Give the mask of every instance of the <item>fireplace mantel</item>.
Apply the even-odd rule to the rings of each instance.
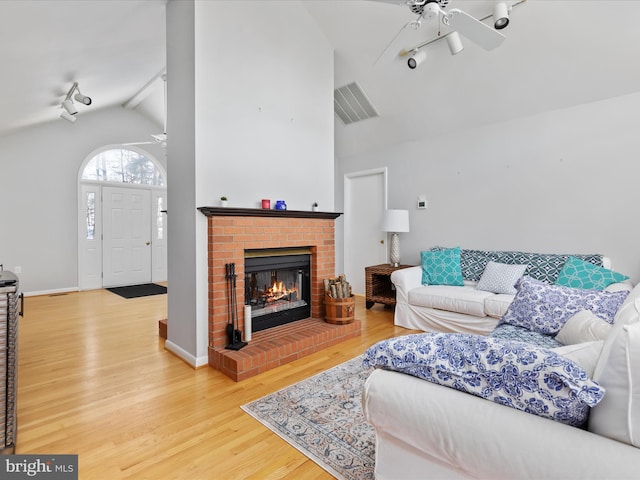
[[[264,217],[297,218],[326,219],[336,219],[343,213],[331,212],[320,212],[293,210],[281,210],[269,209],[249,208],[215,207],[206,206],[197,208],[205,215],[209,216]]]

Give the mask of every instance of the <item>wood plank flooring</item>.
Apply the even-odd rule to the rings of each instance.
[[[382,339],[412,332],[393,325],[392,312],[378,305],[366,311],[363,297],[357,297],[356,315],[363,323],[362,335],[312,355],[238,383],[209,367],[194,369],[164,349],[164,341],[158,335],[158,320],[166,317],[166,294],[127,300],[105,290],[25,298],[25,314],[19,325],[18,426],[16,454],[79,454],[79,479],[233,479],[329,479],[333,477],[240,409],[241,405],[359,355],[369,346]]]

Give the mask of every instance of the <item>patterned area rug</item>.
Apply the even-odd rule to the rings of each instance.
[[[373,479],[375,443],[374,428],[364,420],[362,409],[361,396],[364,382],[372,370],[362,368],[362,357],[360,356],[335,367],[240,407],[246,412],[262,423],[338,479],[350,480]]]

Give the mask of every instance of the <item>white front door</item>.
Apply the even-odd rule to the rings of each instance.
[[[381,218],[387,204],[386,177],[386,168],[368,171],[358,172],[346,175],[344,181],[345,196],[344,203],[344,225],[345,243],[344,252],[345,273],[354,293],[365,295],[365,276],[364,267],[385,263],[387,258],[386,233],[381,231]]]
[[[151,257],[152,253],[151,236],[150,191],[131,188],[108,187],[104,185],[102,198],[103,204],[103,286],[107,287],[139,284],[151,282]]]

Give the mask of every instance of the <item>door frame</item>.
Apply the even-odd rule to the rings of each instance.
[[[352,235],[354,224],[352,220],[353,214],[352,182],[360,178],[367,176],[373,176],[382,175],[383,192],[382,193],[384,210],[388,208],[388,167],[381,167],[367,170],[352,172],[344,175],[344,180],[343,191],[344,197],[343,201],[344,211],[344,260],[343,258],[345,273],[347,276],[354,273],[349,271],[351,263],[351,257]]]
[[[166,281],[167,277],[166,241],[167,229],[167,179],[166,170],[151,153],[137,147],[115,144],[105,146],[92,151],[85,159],[79,167],[77,181],[77,218],[78,290],[87,290],[103,288],[103,242],[102,219],[103,215],[102,194],[102,185],[108,186],[150,191],[151,203],[150,211],[152,232],[151,281],[156,282]],[[123,148],[136,151],[152,161],[164,179],[164,187],[131,183],[126,183],[106,181],[83,180],[82,175],[88,162],[101,152],[108,150]],[[85,194],[88,190],[97,194],[95,198],[95,225],[94,238],[91,242],[92,254],[92,259],[88,258],[86,254],[88,247],[86,216],[87,207],[85,200]],[[156,249],[154,245],[158,228],[158,218],[156,210],[157,200],[161,196],[164,200],[164,208],[163,221],[164,237],[161,241],[162,249]],[[163,251],[165,258],[159,258]]]

